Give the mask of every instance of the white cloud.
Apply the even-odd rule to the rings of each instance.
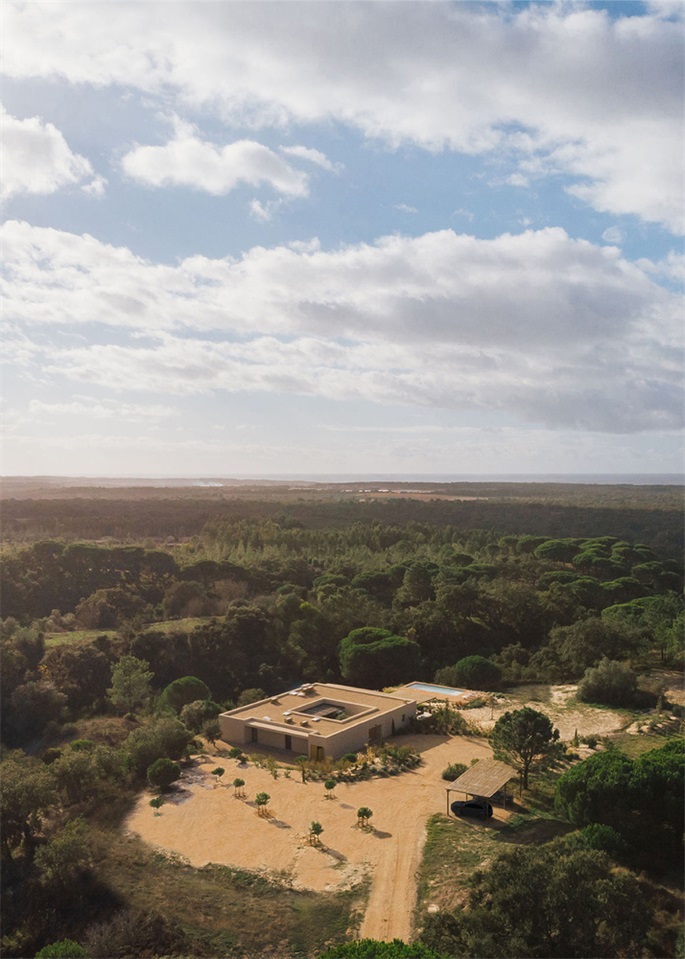
[[[306,160],[330,172],[340,172],[344,169],[344,165],[340,163],[334,163],[322,152],[316,149],[297,145],[289,147],[281,147],[281,152],[291,156]]]
[[[251,217],[260,222],[269,222],[281,207],[281,201],[271,201],[263,203],[255,197],[248,203],[248,209]]]
[[[682,375],[673,345],[680,338],[681,303],[615,249],[573,239],[558,227],[483,240],[446,230],[417,237],[392,236],[327,252],[312,244],[293,247],[253,248],[238,259],[189,258],[174,266],[156,265],[92,239],[10,221],[3,229],[8,279],[4,297],[6,317],[33,338],[43,356],[27,355],[27,370],[36,362],[42,374],[124,391],[134,387],[167,396],[200,394],[213,391],[286,393],[460,410],[506,411],[528,422],[579,429],[632,431],[677,428],[681,420]],[[43,338],[68,323],[89,332],[94,324],[106,329],[90,345],[71,347]],[[123,330],[148,332],[148,343],[121,343]]]
[[[87,396],[73,399],[69,402],[49,403],[35,399],[30,401],[28,409],[32,418],[41,421],[48,417],[59,417],[68,416],[92,418],[100,420],[108,420],[138,422],[150,422],[168,418],[174,414],[174,410],[168,406],[158,405],[147,406],[138,404],[124,403],[110,399],[100,400]]]
[[[636,265],[647,273],[683,284],[685,281],[685,254],[671,250],[663,260],[656,262],[650,260],[646,258],[639,259]]]
[[[174,186],[186,186],[217,195],[225,194],[244,184],[255,186],[266,184],[278,192],[290,196],[306,196],[308,192],[307,176],[291,166],[269,148],[252,140],[242,140],[220,146],[199,139],[189,125],[177,122],[174,139],[162,146],[137,146],[123,157],[122,166],[127,175],[147,185],[155,187]]]
[[[398,203],[393,206],[393,208],[401,212],[409,214],[415,214],[419,212],[416,207],[402,203]]]
[[[602,239],[609,243],[616,244],[620,244],[623,240],[623,233],[617,226],[613,226],[606,229],[602,234]]]
[[[4,7],[5,69],[13,77],[65,77],[73,83],[124,84],[153,92],[175,93],[180,102],[217,111],[228,121],[254,126],[341,122],[392,145],[410,142],[431,150],[445,149],[518,158],[520,178],[564,174],[574,195],[604,212],[636,215],[679,233],[683,228],[682,137],[682,23],[663,17],[676,9],[664,3],[653,4],[650,15],[611,18],[605,11],[580,4],[534,4],[518,8],[500,4],[392,4],[126,3],[117,4],[115,16],[103,19],[98,5],[37,0],[30,4],[6,0]],[[213,170],[206,179],[221,182],[216,159],[203,144],[202,160]],[[145,163],[144,175],[154,178],[155,172]]]
[[[64,187],[80,184],[86,193],[102,195],[106,181],[102,177],[96,176],[90,163],[86,158],[72,151],[61,132],[51,123],[37,116],[22,120],[12,116],[0,104],[0,138],[2,145],[2,181],[0,187],[4,200],[19,194],[51,194]]]

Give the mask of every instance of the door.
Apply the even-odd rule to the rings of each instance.
[[[369,743],[379,743],[382,739],[382,725],[377,725],[369,728]]]
[[[290,751],[292,751],[292,736],[290,735],[285,735],[285,750]]]

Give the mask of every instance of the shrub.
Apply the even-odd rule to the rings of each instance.
[[[167,758],[159,758],[147,768],[147,779],[151,785],[161,790],[165,790],[180,777],[181,773],[180,765]]]
[[[451,686],[461,686],[472,689],[496,689],[500,686],[502,677],[500,668],[490,660],[478,655],[472,655],[459,660],[455,665],[438,670],[435,675],[435,682]]]
[[[88,954],[84,948],[76,941],[69,939],[63,939],[45,946],[36,953],[35,959],[88,959]]]
[[[141,774],[157,759],[164,757],[174,759],[180,758],[186,748],[192,740],[192,735],[180,721],[176,719],[167,718],[158,720],[150,724],[135,730],[131,733],[125,742],[123,748],[129,766],[136,774]]]
[[[587,848],[603,851],[616,860],[627,853],[628,845],[618,832],[610,826],[602,823],[591,823],[579,831],[578,836],[582,844]]]
[[[587,669],[578,687],[578,698],[582,701],[620,707],[629,707],[634,703],[637,684],[637,675],[633,670],[621,663],[603,658],[597,667]]]
[[[222,712],[222,707],[218,704],[210,700],[195,700],[183,706],[180,713],[180,718],[186,727],[195,733],[199,733],[206,722],[213,720]]]
[[[267,694],[262,688],[249,688],[242,691],[239,695],[237,701],[237,706],[239,707],[249,705],[267,698]]]
[[[442,779],[446,781],[454,781],[466,771],[468,767],[462,763],[451,763],[442,771]]]

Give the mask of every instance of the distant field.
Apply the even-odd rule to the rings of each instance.
[[[92,629],[90,630],[78,630],[71,632],[63,632],[47,633],[45,637],[45,644],[47,648],[63,645],[73,645],[90,642],[101,636],[113,637],[117,635],[117,630]],[[188,618],[171,620],[148,624],[144,629],[154,630],[163,632],[184,631],[190,631],[205,622],[209,621],[210,617],[190,617]]]

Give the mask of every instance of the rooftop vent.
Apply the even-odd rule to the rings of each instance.
[[[263,715],[262,720],[267,722],[271,722],[271,717],[269,716],[264,716]]]

